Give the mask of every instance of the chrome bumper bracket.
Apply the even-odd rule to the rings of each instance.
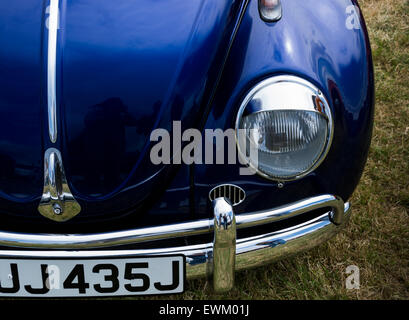
[[[213,288],[215,292],[220,293],[228,291],[232,289],[234,285],[235,262],[236,252],[236,223],[233,209],[229,201],[224,198],[218,198],[212,201],[214,214],[214,235],[212,259],[210,260],[211,265],[209,269],[213,274]]]

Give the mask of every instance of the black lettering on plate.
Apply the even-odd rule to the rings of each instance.
[[[11,274],[12,278],[13,286],[8,288],[9,287],[2,287],[0,282],[0,293],[16,293],[19,291],[20,287],[19,279],[18,270],[17,264],[13,263],[11,265],[10,263]]]
[[[95,290],[100,293],[112,293],[116,292],[119,288],[119,284],[118,277],[119,273],[118,269],[115,265],[111,264],[99,264],[94,266],[92,272],[97,273],[98,273],[102,270],[107,270],[111,271],[110,275],[105,275],[104,279],[105,281],[109,281],[112,283],[111,287],[103,287],[102,288],[100,284],[95,284],[94,287]]]
[[[172,264],[172,283],[169,285],[163,285],[159,282],[154,283],[155,288],[160,291],[168,291],[176,289],[179,285],[180,281],[179,272],[179,261],[173,261]]]
[[[87,289],[90,287],[89,283],[85,282],[84,270],[84,266],[81,264],[77,264],[73,269],[69,275],[67,277],[63,284],[64,289],[78,289],[80,294],[85,294]],[[74,282],[75,278],[77,278],[77,282]]]
[[[133,286],[130,284],[126,284],[124,288],[130,292],[143,292],[149,289],[150,284],[150,280],[148,276],[146,274],[140,273],[134,273],[132,269],[148,268],[148,263],[126,263],[125,270],[125,274],[124,278],[127,280],[142,280],[142,285],[138,286]]]
[[[32,286],[30,285],[25,285],[25,289],[28,293],[35,294],[45,294],[49,292],[49,288],[47,285],[48,275],[49,277],[47,270],[48,265],[46,264],[41,264],[41,268],[42,284],[42,288],[32,288]]]

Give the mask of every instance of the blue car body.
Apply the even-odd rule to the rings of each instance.
[[[319,194],[335,194],[347,202],[359,182],[369,150],[374,112],[374,79],[369,41],[363,17],[359,16],[359,28],[346,28],[347,6],[358,5],[354,0],[324,0],[282,1],[283,17],[277,22],[262,21],[256,0],[161,0],[115,1],[61,0],[57,52],[57,101],[58,136],[56,143],[50,142],[47,124],[47,1],[22,0],[0,3],[0,225],[2,230],[37,233],[50,232],[66,233],[111,231],[207,218],[212,216],[208,192],[215,186],[227,183],[234,184],[246,191],[247,199],[235,208],[237,214],[271,208]],[[327,157],[317,169],[302,179],[286,183],[277,189],[277,183],[258,176],[240,176],[236,165],[181,164],[177,165],[153,165],[148,157],[151,148],[150,133],[156,128],[172,129],[172,121],[181,121],[182,128],[213,129],[233,129],[240,103],[248,91],[258,82],[271,76],[285,74],[296,75],[309,81],[319,88],[327,98],[334,117],[334,138]],[[81,212],[71,220],[61,223],[45,219],[38,211],[44,183],[44,153],[50,146],[61,150],[66,176],[71,192],[81,207]]]

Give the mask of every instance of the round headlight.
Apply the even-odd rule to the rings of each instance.
[[[262,81],[249,92],[241,104],[236,121],[236,135],[239,154],[256,172],[264,177],[278,181],[286,181],[298,179],[306,175],[318,167],[325,157],[331,144],[333,132],[333,121],[328,102],[319,89],[309,82],[294,76],[277,76]],[[256,150],[256,157],[251,156],[251,150]]]

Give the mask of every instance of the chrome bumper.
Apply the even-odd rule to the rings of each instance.
[[[0,256],[15,257],[69,257],[73,259],[83,257],[98,257],[183,254],[186,258],[186,268],[187,278],[195,278],[203,276],[213,276],[213,285],[215,290],[219,292],[229,290],[234,284],[234,271],[259,266],[301,251],[307,250],[327,240],[337,233],[344,224],[349,216],[350,206],[338,197],[331,195],[320,195],[274,209],[239,215],[235,216],[232,207],[223,197],[213,201],[214,219],[202,220],[185,223],[117,232],[83,235],[54,235],[50,234],[44,235],[15,233],[11,232],[0,232],[0,246],[7,247],[7,250],[0,250]],[[310,211],[327,207],[331,209],[327,213],[304,223],[282,230],[265,234],[242,239],[236,239],[236,229],[258,226],[294,217]],[[214,242],[204,244],[169,248],[124,250],[112,247],[151,241],[209,233],[214,232]],[[106,248],[106,250],[90,250],[97,248]]]

